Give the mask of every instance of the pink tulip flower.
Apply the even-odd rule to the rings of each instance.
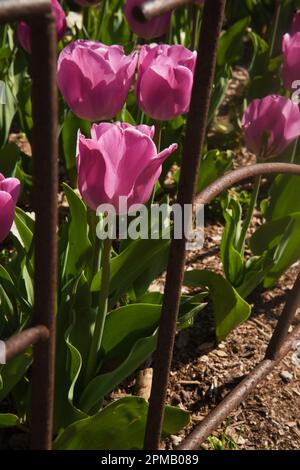
[[[136,66],[137,58],[136,52],[126,56],[122,47],[117,45],[109,46],[97,42],[86,40],[78,40],[71,43],[63,49],[58,59],[57,78],[58,86],[65,100],[71,109],[78,117],[92,121],[110,119],[114,117],[122,108],[126,100],[132,81]]]
[[[13,223],[16,204],[19,196],[20,190],[20,183],[18,179],[14,178],[5,178],[0,172],[0,243],[7,237]]]
[[[247,148],[259,158],[271,158],[276,156],[283,152],[288,145],[300,135],[300,112],[296,103],[282,96],[271,95],[260,99],[254,100],[245,111],[242,121],[242,125],[244,130],[244,135]]]
[[[291,35],[293,35],[299,32],[300,32],[300,10],[297,10],[297,11],[294,16],[292,22],[291,31]]]
[[[299,87],[299,83],[298,86],[293,86],[293,83],[300,80],[300,64],[299,60],[300,48],[300,32],[298,32],[293,35],[285,34],[283,37],[282,49],[283,51],[283,66],[282,73],[283,77],[284,85],[287,89],[291,91]]]
[[[78,131],[77,153],[78,185],[82,197],[89,207],[95,210],[102,204],[111,204],[115,209],[117,213],[124,213],[119,205],[121,196],[126,197],[128,210],[132,204],[145,204],[150,197],[155,184],[159,177],[164,160],[177,149],[177,144],[172,145],[158,154],[152,138],[154,134],[154,127],[143,125],[133,126],[126,123],[109,123],[93,124],[91,131],[91,138],[86,138]]]
[[[170,28],[172,12],[169,12],[163,15],[148,21],[141,22],[136,19],[134,13],[134,9],[146,0],[127,0],[124,9],[124,14],[130,28],[136,34],[140,37],[148,40],[150,39],[157,38],[167,33]]]
[[[65,33],[67,25],[66,21],[66,17],[63,9],[57,0],[51,0],[52,6],[52,10],[55,17],[56,23],[57,41],[61,40]],[[17,24],[17,35],[20,43],[24,50],[31,54],[31,47],[30,28],[26,22],[22,21]]]
[[[160,45],[150,46],[146,45],[141,48],[139,58],[138,73],[135,90],[138,103],[143,112],[157,120],[169,120],[187,112],[189,108],[193,81],[193,76],[197,54],[180,45]]]

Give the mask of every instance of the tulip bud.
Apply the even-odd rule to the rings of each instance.
[[[56,24],[57,40],[59,41],[64,35],[67,25],[66,21],[66,17],[64,11],[57,0],[51,0],[52,6],[52,10],[55,18]],[[22,21],[17,24],[17,33],[18,39],[20,43],[24,50],[31,54],[31,47],[30,28],[26,22]]]
[[[284,85],[289,91],[295,90],[293,83],[300,80],[300,64],[299,60],[300,46],[300,31],[292,36],[286,33],[283,37],[282,50],[283,48],[283,64],[282,73],[283,77]]]
[[[158,17],[152,19],[148,21],[141,22],[137,20],[134,13],[134,9],[146,0],[127,0],[125,5],[124,10],[125,17],[131,30],[140,37],[146,39],[150,39],[157,38],[169,32],[171,22],[171,18],[172,12],[169,12]]]
[[[122,47],[117,45],[109,46],[97,42],[86,40],[78,40],[71,43],[63,49],[58,59],[57,78],[58,86],[65,100],[73,112],[80,118],[93,121],[97,120],[112,119],[121,109],[125,102],[132,83],[132,79],[135,71],[137,59],[136,53],[133,53],[128,56],[125,55]]]
[[[242,122],[246,147],[260,159],[271,158],[276,156],[283,152],[290,143],[300,135],[300,112],[298,106],[292,101],[282,96],[272,95],[260,99],[256,99],[249,105],[244,114]]]
[[[20,183],[18,179],[14,178],[5,178],[0,172],[0,243],[5,239],[9,232],[13,223],[16,204],[19,196],[20,190]]]
[[[126,197],[128,209],[133,204],[143,204],[148,201],[161,172],[163,162],[169,155],[177,149],[177,144],[172,145],[158,154],[152,138],[154,134],[154,128],[145,125],[133,126],[126,123],[109,123],[93,124],[91,132],[91,139],[86,138],[78,132],[77,152],[78,186],[82,197],[89,207],[95,210],[102,204],[111,204],[115,209],[116,213],[124,213],[119,205],[119,197]]]
[[[170,45],[160,45],[150,46],[146,45],[141,48],[139,58],[138,73],[135,90],[138,103],[143,112],[157,120],[169,120],[187,112],[189,108],[193,82],[193,76],[196,59],[196,53],[191,51],[180,45],[168,46]]]

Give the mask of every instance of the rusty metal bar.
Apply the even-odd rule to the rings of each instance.
[[[209,413],[207,417],[198,425],[179,447],[178,450],[191,450],[198,449],[200,446],[207,438],[227,417],[251,392],[258,384],[263,379],[268,375],[290,350],[294,342],[300,335],[300,324],[298,324],[290,335],[282,343],[280,349],[274,359],[268,359],[266,358],[262,361],[249,373],[247,377],[243,379],[239,385],[235,387],[233,391],[229,393],[215,409]],[[291,314],[295,315],[295,310]]]
[[[261,176],[269,174],[285,174],[300,175],[300,165],[285,163],[264,163],[251,165],[236,169],[227,173],[209,185],[196,196],[195,202],[199,204],[209,204],[214,198],[218,196],[224,191],[233,185],[246,179],[257,176]]]
[[[35,344],[40,341],[46,341],[49,337],[49,330],[43,325],[39,325],[27,329],[23,331],[12,336],[5,341],[5,357],[7,362],[23,352],[30,346]]]
[[[55,342],[55,321],[57,282],[57,198],[58,182],[57,157],[58,153],[57,144],[58,121],[56,78],[56,29],[50,0],[2,0],[0,4],[0,23],[23,19],[27,21],[31,28],[32,62],[32,75],[33,85],[32,96],[33,118],[34,125],[33,132],[33,155],[34,207],[36,215],[35,232],[34,316],[33,320],[34,326],[25,331],[10,338],[6,342],[6,356],[8,360],[24,350],[29,344],[34,344],[34,355],[32,381],[32,413],[31,417],[32,433],[32,440],[31,445],[33,449],[51,449],[52,443],[54,380]]]
[[[55,317],[57,297],[57,226],[58,222],[57,209],[58,175],[58,114],[56,76],[56,30],[54,16],[50,13],[30,20],[32,52],[32,98],[34,127],[33,132],[33,154],[34,206],[36,217],[34,238],[35,242],[34,307],[34,322],[38,324],[44,324],[50,331],[49,341],[37,343],[34,347],[34,356],[32,380],[32,440],[31,444],[33,449],[50,449],[52,445],[54,379],[55,344]]]
[[[298,308],[300,307],[300,272],[297,278],[293,289],[286,303],[283,311],[278,321],[272,337],[269,343],[266,353],[265,358],[268,359],[276,360],[280,353],[281,348],[288,334],[289,329],[293,321]]]
[[[0,5],[0,23],[2,23],[22,19],[29,19],[30,17],[42,15],[46,13],[51,13],[51,5],[50,0],[1,0]]]
[[[225,6],[225,0],[210,0],[205,3],[195,73],[190,109],[187,120],[186,138],[183,152],[182,167],[179,185],[178,202],[181,206],[193,203],[198,170],[206,132],[207,122],[211,93],[215,72],[217,47],[223,21]],[[159,449],[167,387],[173,352],[177,318],[185,263],[185,239],[179,240],[173,239],[171,245],[159,331],[157,348],[155,356],[154,371],[145,436],[144,448],[149,449]]]
[[[178,449],[181,450],[190,450],[197,449],[212,432],[223,422],[233,409],[237,407],[249,394],[265,376],[269,374],[280,360],[289,352],[295,339],[300,335],[300,323],[295,327],[292,333],[288,336],[288,331],[291,324],[300,305],[300,273],[299,273],[292,290],[286,302],[285,306],[277,324],[267,349],[264,360],[259,363],[246,378],[244,378],[238,386],[221,402],[185,440]],[[224,191],[234,184],[251,177],[275,173],[280,173],[300,175],[300,165],[280,163],[267,163],[265,164],[258,164],[245,167],[235,170],[224,175],[216,181],[211,184],[196,196],[197,203],[207,204]]]
[[[181,6],[193,3],[193,0],[149,0],[140,5],[133,7],[132,13],[137,21],[144,22],[152,19],[163,14],[173,10]]]

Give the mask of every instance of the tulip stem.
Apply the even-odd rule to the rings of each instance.
[[[157,148],[157,153],[159,153],[161,148],[162,130],[163,126],[163,122],[161,121],[156,121],[155,124],[155,132],[154,141]]]
[[[256,206],[262,177],[258,175],[255,179],[255,180],[248,210],[245,221],[244,221],[239,239],[237,249],[240,253],[244,251],[246,235],[253,216],[253,213]]]
[[[295,161],[297,150],[298,145],[299,141],[299,136],[295,141],[293,145],[291,156],[290,163],[294,163]]]
[[[93,377],[95,373],[97,365],[97,357],[100,350],[101,346],[108,306],[109,287],[110,279],[110,256],[112,244],[112,240],[108,238],[103,241],[102,263],[101,263],[102,271],[100,293],[95,325],[88,360],[86,372],[86,383],[88,383]]]
[[[275,11],[273,21],[273,28],[271,38],[269,53],[269,58],[272,58],[274,51],[276,43],[278,29],[280,16],[281,8],[281,2],[280,0],[276,0]]]

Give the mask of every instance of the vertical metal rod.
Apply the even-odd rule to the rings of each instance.
[[[293,288],[290,294],[286,303],[283,311],[278,321],[275,329],[271,339],[268,346],[266,353],[265,358],[274,360],[279,356],[280,350],[288,335],[288,331],[297,312],[300,306],[300,273],[299,273],[296,280]]]
[[[36,213],[35,232],[34,236],[35,240],[34,317],[34,324],[44,324],[50,331],[49,340],[34,345],[34,356],[32,380],[32,438],[31,445],[34,450],[51,449],[52,443],[53,418],[54,374],[55,344],[55,322],[57,283],[57,190],[58,184],[57,151],[57,136],[58,130],[57,119],[56,58],[56,32],[53,14],[47,14],[31,21],[32,71],[32,78],[33,82],[32,93],[34,127],[33,132],[33,146],[34,208]]]
[[[208,114],[212,87],[215,73],[217,46],[223,20],[225,5],[225,0],[207,0],[205,4],[202,23],[191,103],[187,123],[186,137],[184,146],[178,196],[178,202],[183,208],[183,204],[192,204],[194,197],[199,164],[206,132]],[[173,239],[171,245],[160,324],[157,349],[155,356],[154,371],[145,436],[144,448],[149,449],[159,449],[162,426],[164,415],[164,407],[171,364],[176,330],[176,326],[185,262],[185,239],[179,240]]]

